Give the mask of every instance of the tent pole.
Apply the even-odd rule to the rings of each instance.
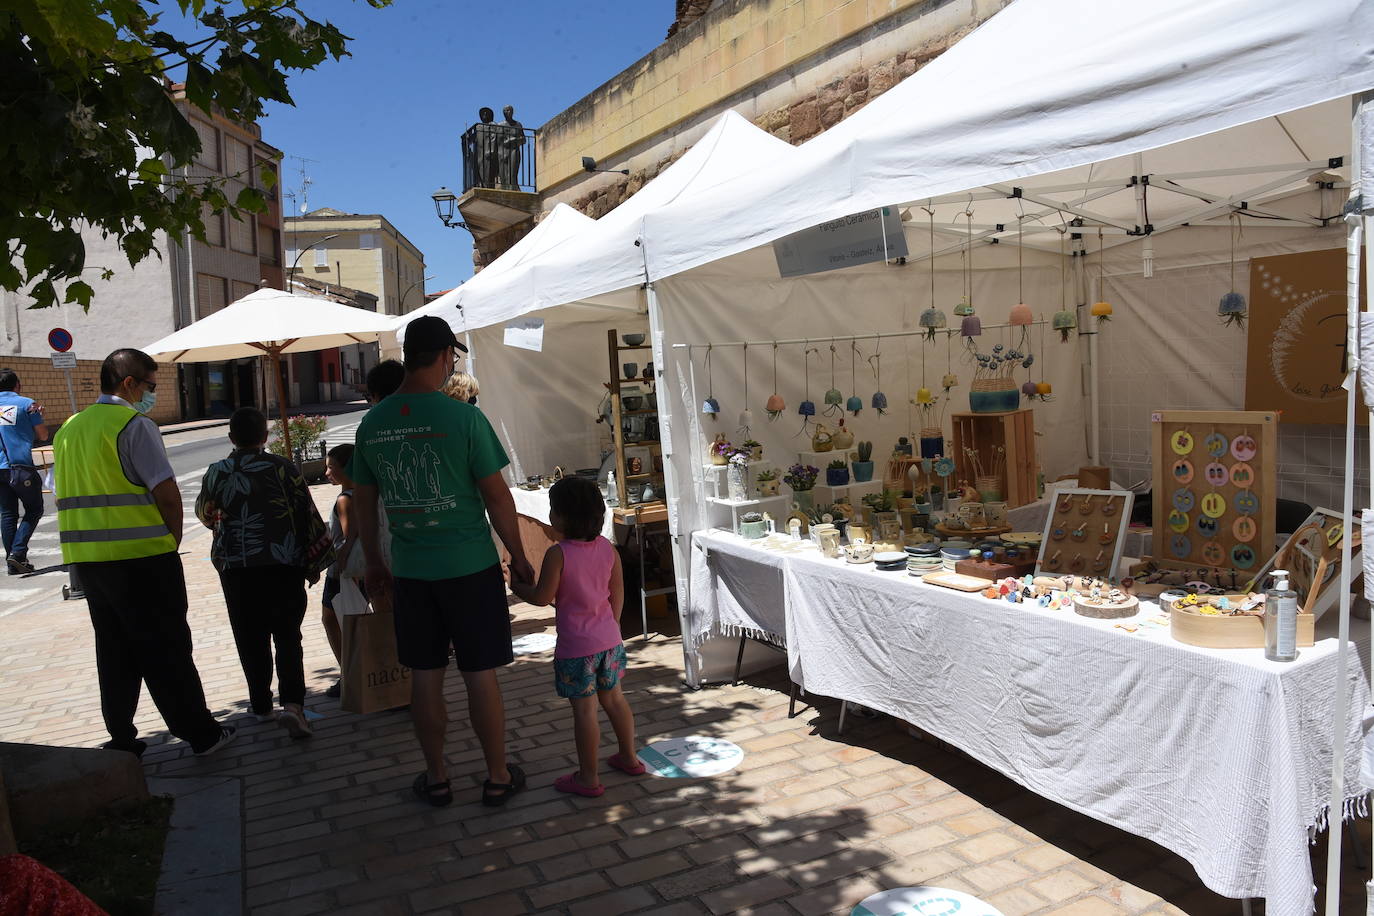
[[[276,349],[270,350],[273,374],[275,378],[278,402],[278,410],[283,429],[283,437],[288,461],[293,461],[294,459],[287,417],[287,406],[285,386],[282,377],[280,363],[280,351]]]

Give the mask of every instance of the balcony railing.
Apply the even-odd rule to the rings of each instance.
[[[508,127],[500,123],[480,123],[472,125],[462,136],[463,192],[476,188],[487,188],[534,193],[537,191],[535,133],[532,129]]]

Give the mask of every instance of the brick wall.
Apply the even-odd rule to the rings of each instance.
[[[21,394],[34,400],[43,407],[50,433],[54,433],[71,412],[64,371],[53,367],[50,358],[43,357],[0,356],[0,366],[11,368],[19,375]],[[159,371],[159,402],[150,416],[159,424],[177,422],[181,419],[175,381],[176,371],[174,366],[166,365]],[[82,409],[95,401],[99,395],[99,378],[100,360],[78,360],[76,368],[71,370],[72,386],[78,409]]]

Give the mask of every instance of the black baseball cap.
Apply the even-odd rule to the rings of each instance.
[[[436,316],[422,316],[412,320],[406,325],[403,349],[405,354],[425,353],[436,352],[451,347],[467,354],[468,348],[457,339],[450,326],[444,319]]]

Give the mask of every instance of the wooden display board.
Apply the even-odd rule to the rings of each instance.
[[[1256,575],[1250,586],[1250,590],[1263,590],[1271,584],[1268,574],[1274,568],[1286,569],[1290,574],[1290,585],[1299,595],[1299,610],[1318,619],[1338,603],[1344,529],[1342,513],[1333,509],[1316,508]],[[1362,578],[1362,530],[1357,516],[1354,524],[1352,550],[1352,592],[1359,595]]]
[[[1030,503],[1038,499],[1037,468],[1033,409],[1024,408],[1004,413],[957,413],[952,415],[952,456],[956,463],[956,478],[975,486],[977,475],[965,452],[966,447],[975,449],[984,468],[991,468],[997,462],[996,448],[1005,448],[1005,462],[999,475],[1003,499],[1009,508],[1016,508]]]
[[[1274,551],[1275,529],[1278,414],[1274,411],[1153,411],[1151,415],[1153,478],[1153,522],[1156,563],[1171,566],[1231,568],[1251,576]]]
[[[1126,490],[1103,490],[1063,487],[1054,491],[1036,565],[1036,575],[1079,575],[1110,579],[1115,577],[1120,560],[1134,502],[1134,492]]]

